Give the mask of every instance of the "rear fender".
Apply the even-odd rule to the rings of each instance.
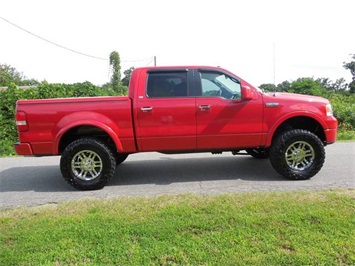
[[[123,150],[122,144],[117,134],[119,133],[119,129],[115,123],[111,120],[105,116],[97,113],[91,112],[86,112],[82,113],[77,113],[71,114],[61,119],[55,127],[54,137],[53,154],[59,154],[59,144],[61,139],[66,132],[73,128],[80,126],[89,126],[96,127],[102,130],[108,134],[115,144],[117,151],[122,152]],[[90,119],[87,118],[90,117]]]

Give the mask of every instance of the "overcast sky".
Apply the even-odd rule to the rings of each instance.
[[[153,57],[156,56],[157,65],[205,65],[220,66],[229,70],[253,84],[258,86],[263,83],[279,83],[285,80],[291,81],[301,77],[327,77],[335,80],[342,77],[350,82],[352,74],[342,67],[344,61],[351,61],[350,54],[355,53],[355,39],[354,26],[355,0],[243,0],[180,0],[176,1],[160,0],[97,0],[0,0],[0,63],[11,65],[28,77],[49,82],[71,83],[89,81],[97,85],[107,83],[110,77],[108,60],[97,59],[68,51],[38,38],[6,22],[3,18],[30,32],[59,45],[91,56],[107,59],[112,51],[118,51],[120,55],[122,71],[132,66],[137,67],[153,65]]]

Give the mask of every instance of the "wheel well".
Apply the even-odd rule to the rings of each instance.
[[[303,129],[311,132],[315,134],[324,144],[326,143],[326,139],[324,131],[320,123],[313,119],[309,117],[293,117],[283,122],[277,129],[274,134],[272,141],[273,142],[277,136],[281,134],[283,132],[294,129]]]
[[[93,137],[97,139],[100,139],[116,149],[114,142],[107,132],[106,132],[100,128],[92,126],[87,126],[85,125],[81,126],[75,127],[67,131],[62,137],[59,143],[59,148],[58,146],[59,154],[61,154],[68,145],[75,140],[85,137]]]

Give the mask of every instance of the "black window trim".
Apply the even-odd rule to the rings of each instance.
[[[161,73],[178,72],[188,72],[189,69],[185,68],[159,68],[155,69],[149,69],[147,72],[148,74],[153,73]]]

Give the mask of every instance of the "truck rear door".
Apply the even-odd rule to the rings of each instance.
[[[190,84],[192,79],[192,74],[191,70],[183,69],[158,69],[148,71],[145,95],[139,95],[137,101],[137,117],[138,123],[137,132],[137,142],[140,151],[187,151],[196,149],[196,98],[192,96],[193,86]]]

